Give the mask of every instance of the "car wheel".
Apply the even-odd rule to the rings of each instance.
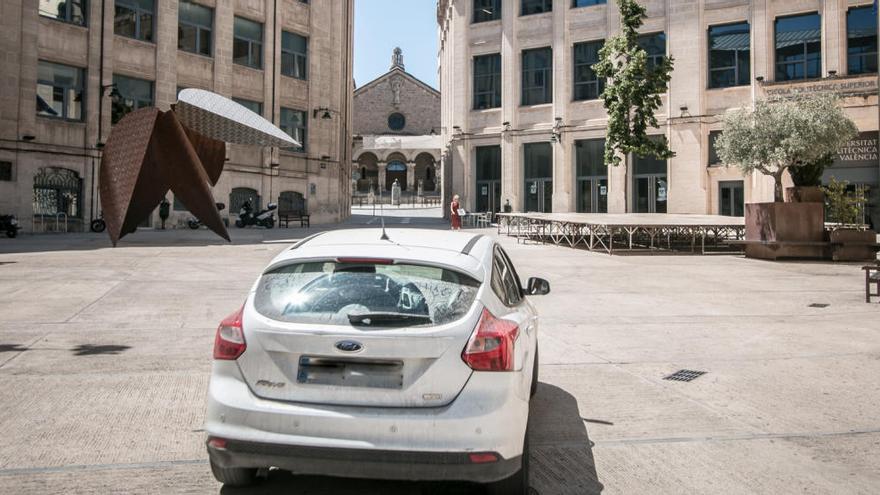
[[[530,397],[535,396],[538,386],[539,362],[539,354],[538,349],[536,346],[535,354],[532,379],[530,393]]]
[[[530,453],[528,435],[528,430],[525,435],[522,458],[521,468],[517,473],[510,477],[486,486],[488,495],[525,495],[529,494],[529,461]]]
[[[12,230],[7,230],[6,235],[10,238],[15,238],[17,235],[17,229],[10,229]]]
[[[236,487],[247,486],[253,484],[256,478],[257,469],[253,468],[225,468],[217,466],[212,460],[210,464],[212,472],[216,480],[226,485]]]
[[[241,219],[237,219],[235,222],[235,226],[238,228],[242,228],[246,225],[244,223]]]

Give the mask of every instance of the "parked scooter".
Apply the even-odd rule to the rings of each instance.
[[[194,217],[190,217],[187,222],[188,226],[193,230],[198,229],[202,226],[202,222],[198,219]],[[214,203],[218,211],[223,211],[225,208],[225,203]]]
[[[103,232],[106,228],[106,223],[103,218],[103,211],[99,216],[99,217],[95,219],[90,222],[90,229],[92,232],[99,233]]]
[[[0,215],[0,231],[5,231],[8,238],[12,238],[16,237],[21,227],[18,222],[14,215]]]
[[[252,225],[260,226],[271,229],[275,224],[275,218],[274,213],[277,208],[276,203],[269,203],[266,209],[261,211],[255,215],[250,201],[245,201],[240,210],[238,218],[235,222],[236,227],[241,228]]]

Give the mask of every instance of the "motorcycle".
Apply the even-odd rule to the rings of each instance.
[[[239,212],[238,218],[235,222],[236,227],[241,228],[252,225],[261,226],[270,229],[274,227],[275,223],[275,218],[274,213],[277,208],[276,203],[269,203],[266,208],[255,215],[250,201],[246,201],[242,206]]]
[[[202,226],[202,222],[198,219],[194,217],[188,218],[187,224],[189,228],[194,230],[198,229]],[[218,212],[222,211],[226,208],[224,203],[215,203],[216,209],[217,207]]]
[[[15,216],[13,215],[0,215],[0,230],[5,231],[8,238],[15,238],[21,228]]]

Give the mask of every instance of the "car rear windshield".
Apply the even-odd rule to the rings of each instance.
[[[381,322],[394,320],[407,326],[441,325],[464,317],[474,302],[480,283],[469,276],[444,268],[404,263],[320,261],[286,265],[266,273],[260,279],[255,296],[255,308],[260,314],[278,321],[301,323],[347,324],[364,320],[363,316],[375,315],[376,326],[383,326]]]

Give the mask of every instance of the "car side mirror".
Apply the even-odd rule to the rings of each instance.
[[[548,281],[541,278],[533,277],[528,280],[527,289],[527,295],[547,295],[550,291],[550,285]]]

